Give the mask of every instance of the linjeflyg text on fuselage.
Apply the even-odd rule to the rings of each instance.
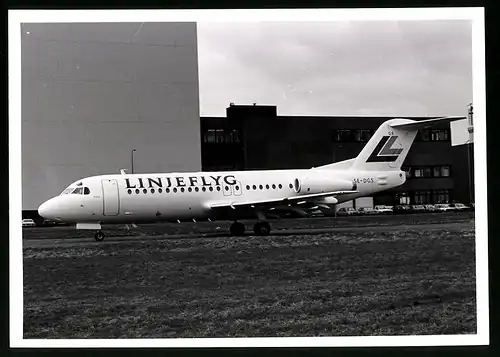
[[[217,176],[207,175],[205,176],[182,176],[160,177],[149,177],[125,178],[126,186],[127,189],[140,188],[153,188],[190,187],[199,186],[201,187],[227,185],[231,186],[238,184],[234,175]]]

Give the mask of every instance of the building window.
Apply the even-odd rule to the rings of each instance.
[[[360,133],[360,141],[361,141],[365,142],[369,140],[371,136],[371,131],[369,130],[361,130]]]
[[[431,140],[434,141],[448,141],[449,139],[449,134],[447,129],[432,129],[431,132]]]
[[[434,204],[447,203],[449,203],[450,197],[450,195],[449,190],[434,190],[432,194],[432,199]]]
[[[237,143],[241,142],[240,141],[239,135],[239,131],[237,129],[233,129],[232,132],[232,142]]]
[[[422,177],[426,178],[428,177],[432,177],[432,172],[430,167],[422,167],[418,168],[413,168],[413,174],[412,176],[416,178],[422,178]]]
[[[215,130],[213,129],[208,129],[204,134],[204,142],[207,143],[215,143]]]
[[[450,166],[435,166],[434,168],[433,166],[433,171],[434,177],[449,177],[450,175]]]
[[[441,169],[441,173],[443,177],[449,177],[450,175],[450,167],[448,166],[443,166]]]
[[[218,143],[224,143],[224,130],[220,129],[217,129],[215,133],[216,138],[215,142]]]
[[[421,129],[423,130],[419,130],[416,137],[416,141],[429,141],[430,139],[430,133],[428,129]]]
[[[404,192],[396,194],[396,202],[399,204],[410,204],[410,198],[408,194],[409,193]]]
[[[430,204],[431,202],[431,192],[429,191],[416,191],[414,197],[415,198],[414,201],[415,204]]]
[[[333,141],[338,142],[348,142],[352,141],[351,134],[351,130],[343,129],[335,129],[333,132]]]
[[[361,141],[361,131],[356,129],[354,130],[352,130],[353,141],[357,142]]]

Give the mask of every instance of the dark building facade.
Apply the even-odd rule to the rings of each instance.
[[[227,110],[227,117],[201,117],[201,126],[202,169],[206,171],[227,170],[292,169],[306,169],[356,157],[379,125],[392,117],[357,117],[277,116],[277,106],[231,105]],[[469,155],[470,145],[451,147],[451,136],[449,123],[438,127],[420,131],[403,165],[403,169],[407,171],[408,179],[404,185],[373,196],[374,205],[383,204],[392,205],[401,203],[414,204],[459,202],[468,203],[473,202],[473,180],[470,174],[473,155]],[[416,120],[430,119],[428,117],[401,117]]]

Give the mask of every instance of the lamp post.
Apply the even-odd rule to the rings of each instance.
[[[136,150],[137,149],[133,149],[131,152],[131,172],[133,175],[134,171],[134,153]]]

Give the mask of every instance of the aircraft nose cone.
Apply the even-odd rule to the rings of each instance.
[[[39,215],[44,218],[52,218],[53,214],[52,204],[51,200],[50,200],[43,203],[39,206],[38,211]]]

